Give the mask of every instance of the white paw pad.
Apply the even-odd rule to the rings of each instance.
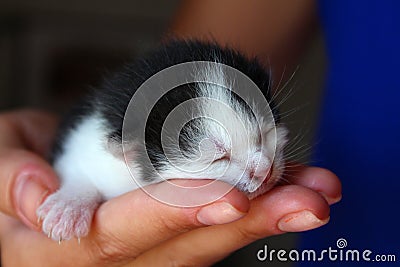
[[[59,241],[68,240],[74,237],[80,238],[86,236],[89,232],[94,212],[100,203],[96,197],[91,198],[86,196],[81,198],[64,194],[60,190],[48,197],[42,205],[38,208],[37,213],[39,220],[42,220],[42,229],[44,233],[54,240]]]

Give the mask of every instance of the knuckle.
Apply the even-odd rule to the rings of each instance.
[[[92,259],[100,264],[101,263],[111,264],[112,263],[119,263],[129,259],[132,260],[136,257],[135,253],[136,249],[132,246],[128,246],[126,243],[112,235],[98,235],[96,232],[96,239],[95,237],[89,246],[90,248],[90,254]]]
[[[188,217],[188,215],[183,211],[179,210],[178,212],[178,216],[162,216],[160,219],[160,231],[171,233],[182,233],[186,232],[194,227],[193,224]]]

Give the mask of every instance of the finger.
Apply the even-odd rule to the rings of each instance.
[[[37,207],[46,194],[55,190],[58,186],[57,179],[50,166],[43,159],[36,155],[24,150],[30,150],[36,153],[43,155],[47,154],[57,125],[57,120],[55,116],[39,111],[25,110],[13,111],[15,112],[3,113],[0,117],[0,211],[19,218],[28,226],[34,229],[38,229],[37,221],[35,212]]]
[[[333,204],[339,202],[342,196],[341,193],[341,182],[335,174],[328,170],[323,168],[315,167],[310,167],[302,165],[289,165],[286,169],[286,173],[285,180],[290,184],[295,184],[304,186],[314,190],[318,192],[326,199],[329,204]]]
[[[22,150],[11,149],[0,150],[0,211],[20,219],[29,227],[39,231],[39,226],[37,221],[36,210],[45,197],[55,191],[59,186],[57,177],[48,163],[35,154]]]
[[[95,216],[91,234],[86,238],[81,240],[80,244],[75,240],[61,243],[62,249],[59,244],[49,239],[40,233],[29,231],[17,224],[13,227],[18,229],[14,233],[8,232],[4,239],[14,245],[14,249],[8,250],[4,257],[13,261],[15,266],[20,266],[34,258],[36,262],[43,264],[43,262],[50,266],[74,266],[78,264],[85,266],[113,266],[117,263],[128,262],[139,254],[165,240],[189,229],[204,226],[200,221],[208,219],[206,215],[211,211],[206,212],[205,217],[199,220],[197,217],[203,208],[212,207],[214,204],[209,204],[204,207],[190,208],[182,208],[172,207],[154,200],[141,190],[136,190],[109,201],[102,205]],[[222,216],[216,215],[210,222],[211,224],[228,222],[242,216],[249,208],[248,198],[236,190],[232,190],[215,204],[228,203],[240,211],[240,215],[230,214],[226,206],[215,206],[210,210],[215,212],[222,207]],[[231,186],[218,182],[218,186],[210,190],[209,195],[217,195]],[[15,252],[20,250],[27,252],[17,257]],[[159,184],[159,189],[163,190],[163,184]],[[188,183],[197,184],[196,180]]]
[[[166,242],[139,256],[135,261],[135,266],[207,266],[225,257],[234,251],[256,240],[269,236],[279,234],[286,232],[294,232],[303,231],[319,227],[327,223],[329,219],[329,207],[325,200],[317,193],[302,186],[289,185],[287,186],[277,187],[268,193],[252,201],[251,209],[245,217],[237,221],[224,225],[220,225],[197,229],[174,238]]]
[[[167,205],[156,200],[149,196],[142,190],[135,190],[115,199],[110,200],[102,205],[95,215],[92,234],[88,237],[96,240],[97,244],[96,246],[103,251],[99,252],[109,258],[113,258],[124,255],[135,257],[150,248],[170,238],[192,229],[208,225],[212,225],[228,223],[242,218],[247,212],[249,208],[249,200],[244,194],[234,189],[229,191],[232,186],[221,182],[214,182],[212,187],[207,188],[207,191],[196,192],[196,194],[203,194],[206,199],[218,199],[217,201],[200,207],[184,208]],[[175,197],[180,198],[193,199],[195,194],[188,189],[175,193]],[[159,191],[170,190],[168,186],[168,182],[158,184],[149,186],[151,188],[155,188]],[[187,181],[187,184],[199,185],[199,181]],[[123,253],[117,256],[116,253]],[[228,190],[229,194],[225,194]]]

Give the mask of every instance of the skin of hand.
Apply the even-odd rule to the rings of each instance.
[[[313,167],[297,166],[292,168],[289,184],[277,187],[263,195],[251,201],[239,191],[233,190],[217,201],[202,207],[190,208],[179,208],[166,205],[155,200],[141,190],[136,190],[106,202],[100,206],[94,217],[90,234],[79,242],[75,239],[58,244],[40,232],[40,225],[35,214],[36,209],[45,198],[59,186],[57,178],[51,167],[42,157],[47,153],[57,125],[57,119],[49,114],[37,111],[23,110],[0,115],[0,230],[1,259],[4,266],[86,266],[207,266],[225,257],[234,251],[258,239],[287,232],[299,232],[325,225],[329,219],[329,205],[338,202],[341,197],[341,186],[337,177],[328,170]],[[226,189],[226,184],[220,183],[215,189],[208,192],[211,197]],[[167,188],[164,183],[154,185],[160,190]],[[186,181],[195,185],[196,181]]]

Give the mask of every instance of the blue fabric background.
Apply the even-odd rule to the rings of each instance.
[[[320,0],[320,12],[327,48],[329,62],[323,109],[321,114],[320,129],[317,138],[317,149],[314,158],[318,165],[331,169],[341,178],[343,185],[343,200],[332,208],[331,221],[328,225],[301,235],[301,248],[326,249],[330,246],[336,248],[336,239],[345,238],[349,249],[370,249],[375,254],[397,254],[397,264],[382,263],[378,266],[400,266],[400,109],[400,1],[330,0]],[[376,263],[364,264],[347,262],[324,262],[323,266],[351,266],[376,265]],[[300,266],[314,266],[309,262],[303,262]]]

